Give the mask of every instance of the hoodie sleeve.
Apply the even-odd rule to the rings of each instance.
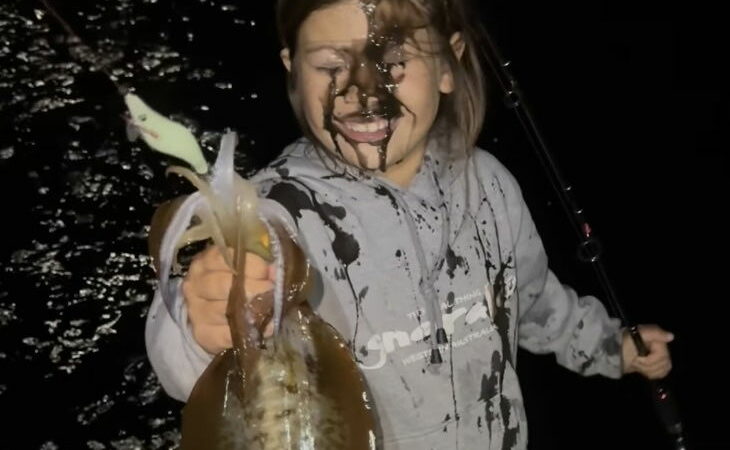
[[[590,296],[578,296],[572,288],[562,284],[548,266],[548,259],[541,240],[515,179],[505,170],[506,177],[502,177],[516,253],[517,286],[520,304],[518,342],[521,347],[534,353],[555,353],[558,364],[583,375],[600,374],[610,378],[620,378],[622,373],[621,350],[622,335],[620,321],[609,316],[604,306],[597,298]]]
[[[187,320],[187,312],[181,290],[181,279],[172,281],[177,284],[176,289],[177,294],[172,314],[165,305],[159,292],[156,292],[147,317],[145,333],[146,348],[149,360],[165,392],[172,397],[183,402],[187,401],[194,385],[199,377],[213,358],[194,339]]]

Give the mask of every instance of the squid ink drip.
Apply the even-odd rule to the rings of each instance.
[[[330,74],[331,80],[328,99],[324,109],[324,126],[331,136],[338,154],[342,157],[343,153],[337,138],[339,135],[352,146],[356,153],[361,167],[366,167],[367,157],[359,148],[360,143],[343,134],[334,123],[335,119],[360,119],[365,121],[383,119],[387,122],[385,138],[370,144],[377,145],[379,157],[379,169],[385,172],[387,161],[387,149],[394,132],[393,124],[403,115],[402,110],[412,113],[395,95],[399,84],[405,76],[402,70],[397,71],[398,75],[393,75],[397,68],[403,69],[406,63],[397,57],[406,37],[405,32],[396,24],[383,23],[376,18],[376,2],[362,2],[362,8],[368,19],[368,36],[365,45],[361,50],[353,49],[348,50],[350,63],[349,72],[342,87],[338,87],[338,69],[331,69]],[[360,110],[343,117],[335,117],[335,102],[338,97],[344,98],[354,87],[356,91]]]

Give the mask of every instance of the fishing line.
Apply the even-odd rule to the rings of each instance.
[[[105,74],[109,81],[113,83],[119,93],[123,96],[132,91],[131,88],[120,83],[118,79],[106,68],[104,63],[99,62],[99,52],[92,49],[74,30],[70,25],[47,0],[40,0],[44,7],[54,18],[71,38],[73,43],[78,43],[89,50],[89,57],[85,58],[81,57],[80,59],[88,64],[92,65],[93,69],[98,70]]]

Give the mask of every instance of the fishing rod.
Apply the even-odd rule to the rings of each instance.
[[[46,10],[64,30],[66,34],[70,37],[72,43],[78,44],[89,50],[88,55],[81,55],[80,59],[84,62],[91,65],[93,70],[100,70],[114,86],[121,95],[127,94],[131,89],[127,86],[123,85],[116,76],[107,69],[104,64],[98,61],[98,53],[89,47],[74,30],[71,26],[47,0],[40,0]]]
[[[639,331],[638,325],[630,322],[618,299],[601,259],[603,249],[601,243],[594,233],[573,195],[573,188],[565,180],[543,138],[529,109],[525,102],[523,94],[511,70],[511,61],[504,59],[488,32],[482,29],[486,44],[484,50],[485,56],[503,93],[506,106],[513,111],[525,132],[529,142],[535,151],[553,186],[579,240],[578,256],[582,262],[591,264],[605,294],[605,298],[628,330],[640,356],[648,355],[649,351]],[[659,380],[649,380],[650,388],[655,407],[662,424],[669,435],[675,450],[688,450],[687,444],[677,402],[669,386],[669,376]]]

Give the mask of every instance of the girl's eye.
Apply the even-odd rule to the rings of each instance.
[[[319,72],[324,72],[328,74],[334,73],[338,74],[348,69],[349,66],[348,61],[341,53],[329,50],[320,50],[308,55],[308,64]]]
[[[341,73],[347,69],[347,66],[343,64],[339,64],[337,65],[325,65],[317,66],[316,68],[318,71],[325,72],[329,74],[333,73],[337,74]]]
[[[388,65],[405,65],[409,58],[405,54],[399,53],[395,53],[393,54],[386,54],[383,59],[383,62]]]
[[[388,48],[388,49],[383,56],[383,62],[388,65],[393,66],[398,65],[403,66],[409,61],[410,57],[405,50],[402,45],[398,45]]]

